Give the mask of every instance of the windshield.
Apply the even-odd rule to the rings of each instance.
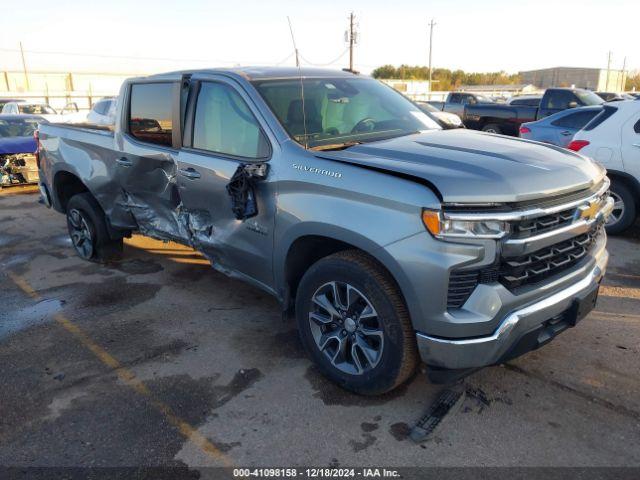
[[[575,90],[574,92],[583,105],[587,106],[596,105],[601,105],[605,101],[592,91],[582,90]]]
[[[9,120],[5,119],[0,119],[0,138],[33,136],[34,132],[37,128],[38,124],[41,120],[33,118],[34,119],[13,119]]]
[[[51,107],[47,105],[41,104],[18,104],[18,111],[22,114],[34,114],[38,115],[45,114],[56,114],[56,111]]]
[[[440,129],[437,123],[407,99],[389,87],[375,80],[367,78],[335,78],[307,79],[301,80],[304,91],[304,115],[300,79],[285,79],[257,81],[254,85],[288,133],[298,142],[311,148],[329,148],[384,139],[431,129]]]

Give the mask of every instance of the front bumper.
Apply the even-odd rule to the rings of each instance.
[[[454,339],[440,338],[418,333],[417,338],[418,349],[422,359],[427,365],[449,369],[460,369],[477,368],[495,364],[523,353],[543,344],[565,329],[565,325],[553,327],[549,322],[570,309],[574,304],[575,300],[586,296],[597,288],[604,274],[608,260],[608,253],[603,249],[597,257],[595,264],[584,277],[568,287],[542,299],[509,313],[501,322],[492,335],[472,338]],[[531,348],[523,348],[524,344]]]

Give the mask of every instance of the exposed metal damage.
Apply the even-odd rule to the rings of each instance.
[[[176,241],[186,244],[199,251],[211,262],[213,267],[229,275],[234,273],[222,267],[217,256],[212,253],[212,247],[224,241],[232,232],[221,232],[214,227],[214,222],[208,210],[189,210],[183,204],[176,175],[164,168],[158,167],[163,173],[164,185],[158,185],[158,176],[154,175],[154,180],[150,186],[151,190],[161,190],[163,194],[150,197],[154,202],[149,201],[123,188],[118,204],[125,211],[129,213],[137,225],[140,232],[144,235],[164,241]],[[231,202],[233,214],[237,220],[245,220],[257,215],[258,211],[255,193],[255,184],[268,176],[268,164],[240,164],[226,186]],[[178,165],[174,160],[174,170],[177,171]]]
[[[232,210],[236,219],[241,220],[255,216],[258,212],[254,188],[256,182],[265,179],[268,173],[268,164],[264,163],[258,164],[240,164],[231,179],[226,188],[232,200]]]
[[[14,154],[0,154],[0,185],[9,185],[20,184],[37,183],[38,179],[38,172],[36,162],[35,155],[31,153],[16,153]]]

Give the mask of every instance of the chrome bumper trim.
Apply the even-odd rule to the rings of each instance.
[[[610,185],[610,181],[606,176],[601,186],[595,193],[584,198],[570,202],[550,207],[540,207],[510,212],[493,212],[469,213],[443,212],[444,218],[449,219],[465,221],[481,221],[485,220],[502,221],[518,221],[530,219],[555,213],[575,207],[603,196],[609,189]]]

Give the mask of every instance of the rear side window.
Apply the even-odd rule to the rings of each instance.
[[[132,84],[131,91],[129,125],[129,131],[132,136],[144,142],[168,146],[172,146],[172,101],[173,83],[145,83],[147,84]]]
[[[634,132],[640,134],[640,120],[639,120],[635,123],[634,128]]]
[[[98,101],[94,106],[93,110],[97,113],[103,115],[105,115],[107,111],[109,106],[109,102],[107,101]]]
[[[590,131],[594,129],[605,121],[609,118],[618,110],[616,107],[605,105],[600,113],[591,120],[583,129],[586,131]]]
[[[459,94],[451,94],[450,101],[448,102],[453,103],[461,103],[461,95]]]
[[[596,111],[591,111],[579,112],[568,114],[550,123],[553,125],[561,127],[576,129],[580,129],[584,127],[588,122],[596,116],[600,112]]]
[[[253,114],[244,100],[233,88],[222,83],[203,82],[198,95],[194,122],[193,147],[199,149],[231,156],[256,159],[269,157],[270,152],[269,144]]]

